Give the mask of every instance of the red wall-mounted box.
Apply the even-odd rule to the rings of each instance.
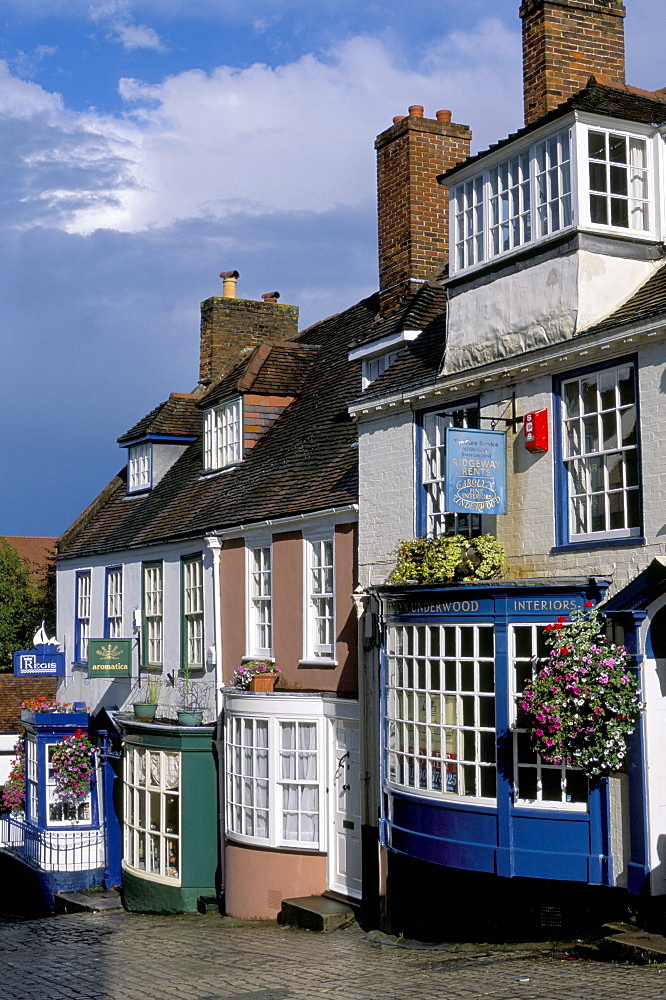
[[[525,448],[532,453],[540,453],[548,451],[548,409],[542,409],[525,414],[523,423]]]

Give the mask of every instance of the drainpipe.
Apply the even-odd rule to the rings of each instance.
[[[220,693],[223,685],[222,664],[221,608],[220,603],[220,551],[223,544],[216,535],[207,535],[205,541],[212,553],[213,559],[213,597],[215,640],[215,703],[216,717],[220,715],[222,708]]]
[[[218,903],[223,905],[225,890],[225,800],[226,769],[224,751],[223,697],[222,643],[220,578],[220,553],[223,543],[217,535],[207,535],[205,541],[213,555],[213,587],[215,642],[215,695],[216,727],[214,743],[218,764],[218,816],[219,848],[217,885]]]

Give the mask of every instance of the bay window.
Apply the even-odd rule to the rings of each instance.
[[[589,129],[588,139],[590,206],[591,223],[634,230],[645,231],[650,227],[648,196],[647,146],[646,139],[604,130]]]
[[[171,881],[180,882],[180,773],[181,757],[179,753],[126,746],[124,760],[124,783],[125,797],[124,820],[124,861],[127,866],[146,874]]]
[[[228,710],[226,721],[226,784],[227,833],[230,839],[276,847],[296,847],[307,850],[323,850],[323,833],[319,811],[324,804],[323,785],[323,754],[321,721],[313,718],[256,717]]]

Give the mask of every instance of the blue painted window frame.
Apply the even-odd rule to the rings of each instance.
[[[550,552],[593,550],[591,549],[645,545],[646,540],[643,534],[643,507],[641,437],[641,422],[637,355],[633,354],[599,363],[581,367],[553,375],[553,402],[554,492],[555,544]],[[640,518],[639,534],[626,537],[609,537],[600,531],[598,539],[571,540],[569,526],[569,497],[567,472],[564,460],[562,388],[563,382],[588,374],[623,366],[633,365],[636,407],[638,486]]]
[[[89,569],[76,572],[74,601],[75,605],[74,612],[74,663],[87,663],[87,655],[84,659],[81,654],[81,619],[79,616],[79,594],[80,582],[83,578],[87,578],[89,582],[89,600],[91,599],[92,591],[92,571]],[[90,614],[87,619],[90,628]]]
[[[111,573],[120,572],[121,576],[121,587],[124,587],[124,574],[122,565],[115,565],[106,568],[105,573],[104,608],[104,638],[111,638],[111,621],[108,614],[109,582]],[[121,605],[121,627],[122,625],[122,603]],[[121,588],[121,602],[124,596]]]
[[[447,413],[453,410],[468,408],[474,406],[478,407],[480,417],[480,396],[472,396],[464,399],[452,401],[447,405],[440,404],[419,410],[415,417],[415,454],[414,458],[416,477],[415,517],[415,537],[427,537],[427,522],[428,496],[423,477],[423,461],[424,423],[425,417],[434,413]]]

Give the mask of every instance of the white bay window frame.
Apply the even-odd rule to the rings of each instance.
[[[147,878],[171,885],[179,885],[181,880],[181,773],[182,756],[179,752],[127,745],[124,754],[124,840],[123,865]]]

